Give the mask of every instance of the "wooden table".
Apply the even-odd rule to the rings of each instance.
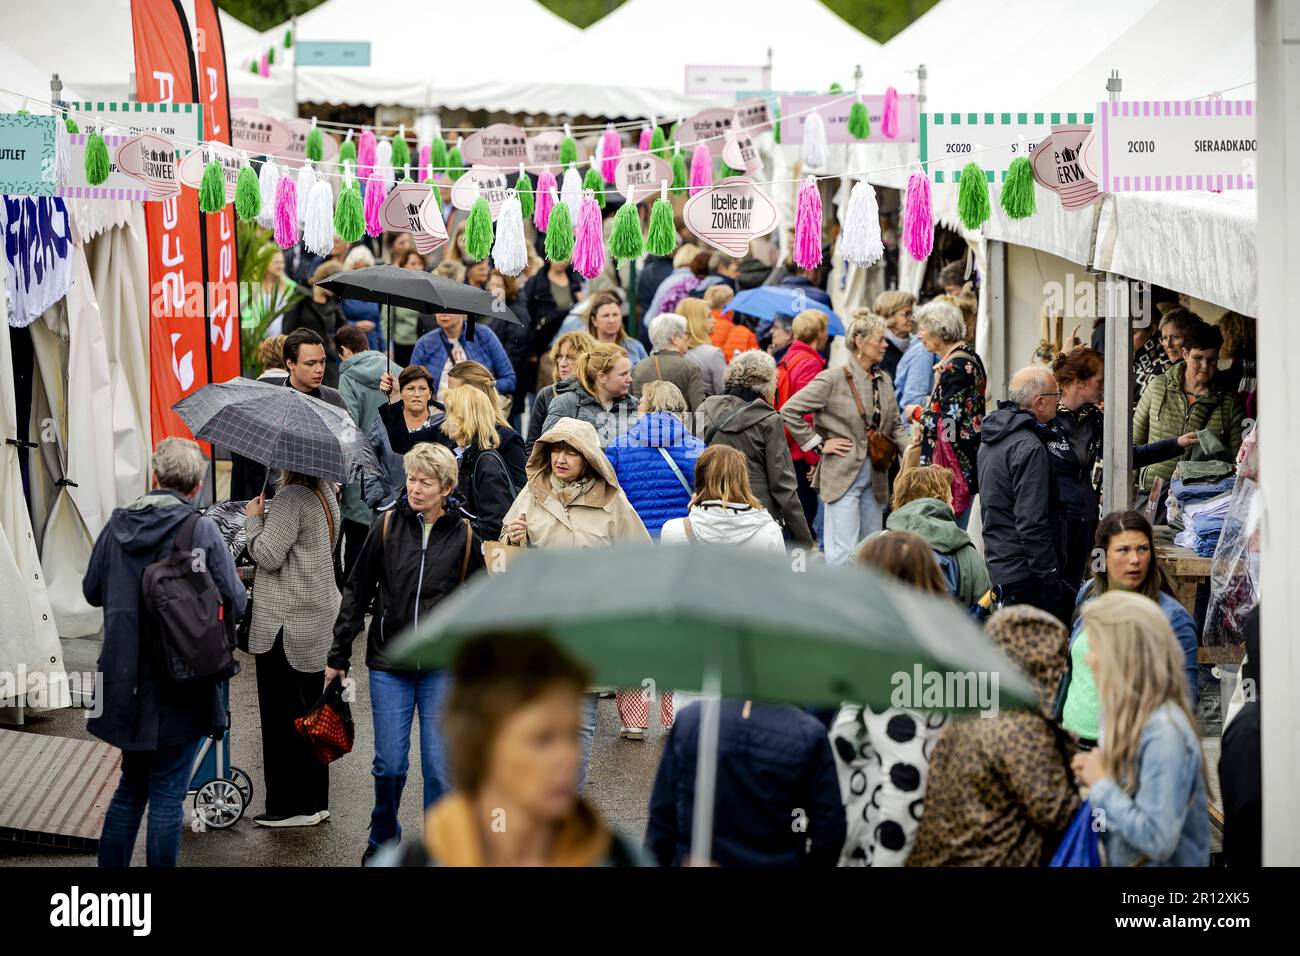
[[[1211,571],[1212,558],[1198,555],[1196,551],[1167,542],[1157,542],[1156,552],[1179,601],[1195,619],[1197,586],[1203,581],[1208,581]],[[1244,653],[1244,644],[1209,647],[1203,646],[1198,647],[1198,659],[1200,663],[1216,664],[1225,663],[1238,664]],[[1198,633],[1198,643],[1202,638]]]

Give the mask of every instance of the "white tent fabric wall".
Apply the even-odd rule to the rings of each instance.
[[[149,488],[151,446],[148,270],[143,207],[137,203],[130,205],[130,217],[126,227],[110,229],[85,245],[86,257],[103,324],[104,344],[110,378],[113,487],[114,506],[123,506],[146,492]]]
[[[0,87],[48,101],[50,97],[50,75],[22,54],[6,39],[0,41]],[[23,97],[0,91],[0,112],[15,112],[24,106]],[[62,95],[65,100],[79,99],[80,94],[70,86],[66,78],[61,76],[63,87]],[[49,111],[36,104],[28,104],[27,108],[38,115]]]
[[[5,623],[0,629],[0,670],[13,675],[22,673],[46,675],[46,683],[53,693],[47,701],[48,706],[70,706],[62,649],[24,495],[16,445],[0,444],[0,619]],[[6,439],[17,435],[17,424],[10,334],[0,334],[0,425]],[[4,284],[0,281],[0,306],[5,298]],[[7,268],[0,258],[0,272]],[[11,714],[1,711],[7,720]]]

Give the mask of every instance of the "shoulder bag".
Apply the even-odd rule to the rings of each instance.
[[[873,375],[872,380],[874,419],[869,420],[855,383],[851,369],[844,365],[843,371],[858,412],[863,422],[868,444],[868,451],[874,471],[888,472],[898,454],[898,449],[894,442],[879,432],[881,417],[879,387],[877,378]]]

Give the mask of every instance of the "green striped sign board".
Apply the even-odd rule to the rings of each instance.
[[[183,155],[195,148],[195,144],[203,142],[202,105],[195,103],[149,103],[114,101],[82,101],[68,103],[72,117],[77,123],[82,133],[102,132],[106,129],[115,129],[124,134],[151,131],[174,140],[178,153]]]
[[[962,168],[969,162],[979,163],[990,183],[1003,181],[1013,160],[1022,155],[1031,156],[1038,143],[1050,135],[1052,124],[1093,124],[1093,112],[1066,112],[1024,111],[1019,112],[970,112],[924,113],[920,114],[920,159],[935,184],[959,182]]]

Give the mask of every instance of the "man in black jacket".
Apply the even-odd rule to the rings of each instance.
[[[998,402],[998,409],[984,417],[977,463],[986,564],[994,584],[1001,587],[1005,604],[1030,604],[1067,621],[1073,598],[1059,572],[1052,516],[1053,479],[1043,426],[1054,418],[1061,393],[1049,368],[1032,365],[1013,374],[1008,391],[1010,401]]]
[[[318,334],[308,329],[297,329],[287,335],[283,347],[283,356],[288,375],[285,385],[334,406],[347,410],[346,404],[339,390],[323,384],[327,360],[325,344]],[[274,496],[274,484],[267,481],[267,470],[262,464],[237,454],[231,453],[232,467],[230,493],[230,500],[249,500],[263,493],[263,485],[267,501]]]

